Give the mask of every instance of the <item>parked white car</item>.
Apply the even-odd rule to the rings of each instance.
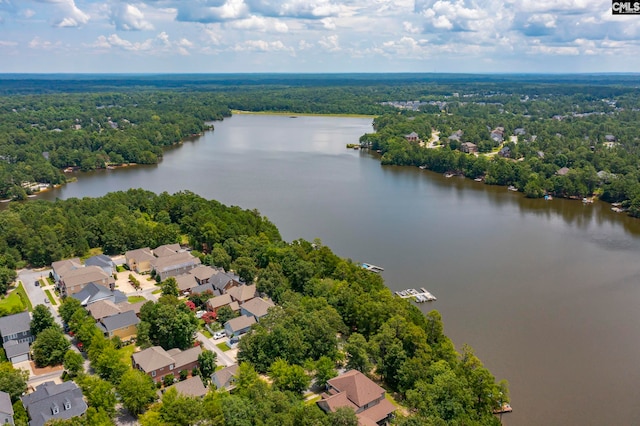
[[[213,338],[217,340],[225,337],[226,335],[224,331],[218,331],[213,334]]]

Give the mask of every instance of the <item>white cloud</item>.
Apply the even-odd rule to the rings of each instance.
[[[411,22],[405,21],[403,23],[403,30],[408,33],[415,34],[419,33],[420,31],[420,29],[412,24]]]
[[[18,43],[14,41],[8,41],[0,40],[0,47],[13,47],[18,45]]]
[[[231,28],[248,31],[267,32],[288,33],[289,29],[288,25],[284,22],[276,18],[269,18],[253,15],[248,16],[250,17],[229,22],[227,26]]]
[[[34,16],[36,13],[34,10],[30,9],[25,9],[20,12],[21,16],[27,19],[28,19]]]
[[[182,38],[174,43],[166,32],[161,32],[154,38],[150,38],[139,41],[133,41],[122,38],[116,34],[112,34],[108,36],[100,35],[95,42],[89,45],[94,48],[103,49],[108,49],[117,48],[129,52],[157,54],[162,53],[171,53],[175,52],[181,55],[190,55],[189,49],[193,47],[193,43],[186,38]]]
[[[239,51],[256,51],[265,52],[288,51],[292,53],[293,49],[285,45],[279,40],[274,41],[258,40],[248,40],[235,46],[234,50]]]
[[[41,39],[40,37],[36,36],[28,44],[29,48],[34,49],[50,50],[61,46],[61,43],[59,41],[53,42],[46,40]]]
[[[176,3],[177,11],[177,20],[181,21],[190,22],[210,23],[215,22],[222,22],[244,18],[249,15],[249,9],[243,0],[210,1],[203,2],[180,2]]]
[[[37,2],[51,4],[55,6],[61,16],[55,18],[53,24],[54,26],[63,28],[68,27],[79,27],[88,23],[90,19],[90,16],[78,8],[74,0],[36,0]]]
[[[153,29],[153,25],[145,19],[144,15],[140,9],[134,5],[126,3],[119,3],[112,6],[110,15],[111,21],[115,26],[117,30],[130,31],[151,30]]]
[[[318,44],[326,50],[333,52],[341,50],[339,43],[338,35],[334,34],[329,36],[323,37],[318,41]]]

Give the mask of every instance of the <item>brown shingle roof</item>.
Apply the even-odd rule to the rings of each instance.
[[[87,308],[90,314],[95,320],[99,320],[106,317],[120,313],[121,311],[120,307],[111,301],[106,299],[104,300],[100,300],[94,303],[90,304]]]
[[[225,294],[220,296],[214,297],[210,299],[206,302],[207,306],[210,310],[215,310],[220,307],[224,306],[229,305],[233,302],[232,301],[230,294]]]
[[[251,299],[255,297],[256,293],[256,284],[250,285],[244,285],[236,286],[231,288],[226,292],[236,301],[242,303]]]
[[[178,393],[190,397],[201,397],[207,394],[207,390],[202,381],[200,376],[193,376],[193,377],[177,383],[166,389],[175,388]]]
[[[144,350],[133,354],[132,357],[135,363],[141,367],[144,372],[150,372],[174,363],[173,359],[161,346],[154,346]]]
[[[125,254],[127,261],[134,259],[138,263],[145,261],[150,261],[155,258],[151,252],[150,248],[146,247],[147,248],[143,248],[127,251]]]
[[[179,290],[184,292],[190,290],[190,289],[199,285],[194,276],[189,273],[183,274],[175,277],[177,284]]]
[[[256,322],[255,318],[252,315],[251,317],[243,315],[232,319],[226,322],[225,325],[226,327],[228,325],[231,331],[234,332],[238,331],[250,326]]]
[[[176,243],[177,244],[171,244],[163,245],[158,247],[153,250],[153,254],[157,257],[163,257],[173,255],[179,252],[180,250],[180,245]]]
[[[201,346],[196,346],[194,347],[173,355],[173,358],[175,362],[176,368],[180,367],[193,362],[197,361],[198,357],[202,352]]]
[[[219,272],[217,270],[209,266],[204,265],[200,265],[188,272],[192,275],[200,282],[206,280],[210,278]]]
[[[63,278],[66,287],[75,287],[93,282],[98,283],[102,283],[103,280],[109,279],[109,275],[104,270],[97,266],[88,266],[66,272]]]
[[[381,396],[385,391],[381,387],[357,370],[350,370],[342,375],[328,381],[328,384],[339,391],[347,394],[348,398],[352,401],[359,407],[361,407],[373,401]]]
[[[199,258],[193,256],[188,252],[179,252],[171,255],[155,258],[151,263],[156,271],[161,272],[186,266],[191,265],[198,265],[201,263]]]
[[[58,261],[52,263],[52,267],[58,276],[62,277],[66,273],[70,271],[75,269],[82,268],[83,266],[79,258],[75,258]]]
[[[270,300],[266,300],[261,298],[256,297],[246,302],[242,305],[242,308],[254,316],[260,318],[268,314],[268,309],[276,305]]]

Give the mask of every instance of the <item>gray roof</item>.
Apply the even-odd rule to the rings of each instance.
[[[66,273],[70,271],[75,269],[82,268],[82,264],[79,258],[75,258],[58,261],[52,263],[52,268],[58,276],[62,276]]]
[[[234,377],[238,369],[238,364],[234,364],[217,371],[211,375],[211,379],[214,384],[220,388],[227,388],[232,377]]]
[[[3,337],[6,336],[23,332],[30,330],[30,326],[31,318],[30,313],[26,311],[17,314],[5,316],[0,318],[0,333]]]
[[[178,253],[181,249],[180,245],[176,243],[172,244],[161,245],[153,250],[153,254],[157,257],[162,257],[172,255]]]
[[[23,404],[29,415],[30,419],[29,426],[42,426],[49,420],[53,418],[66,419],[82,415],[87,411],[87,405],[83,399],[82,391],[73,381],[69,381],[58,384],[50,381],[37,386],[34,392],[21,397]],[[58,414],[53,414],[54,406],[58,410]],[[65,404],[69,404],[69,408],[65,409]]]
[[[255,283],[250,285],[244,285],[236,286],[231,288],[226,292],[235,300],[242,304],[242,303],[254,298],[256,295],[256,287]]]
[[[67,288],[86,284],[94,282],[100,282],[106,280],[110,277],[104,270],[97,266],[92,265],[81,268],[75,269],[65,273],[62,277]]]
[[[101,323],[106,331],[109,332],[127,327],[133,325],[137,325],[140,321],[133,310],[127,311],[110,316],[102,318]]]
[[[267,300],[260,298],[256,297],[244,303],[241,307],[241,309],[246,311],[257,318],[261,318],[267,314],[269,308],[275,306],[271,300]]]
[[[181,252],[156,258],[150,262],[157,272],[164,272],[201,264],[200,259],[195,257],[188,252]]]
[[[206,283],[208,284],[199,285],[192,288],[191,288],[190,292],[193,294],[198,294],[205,293],[208,291],[212,292],[214,294],[219,294],[211,283]]]
[[[217,274],[219,274],[217,270],[209,266],[205,265],[200,265],[188,272],[195,277],[199,282],[208,279]]]
[[[178,288],[181,291],[187,291],[193,288],[198,286],[198,283],[193,275],[188,273],[186,274],[179,275],[175,277]]]
[[[30,353],[30,347],[29,342],[25,341],[26,342],[19,343],[15,340],[11,340],[3,344],[3,347],[5,351],[6,357],[10,360],[14,357]]]
[[[12,406],[9,394],[5,392],[1,391],[0,392],[0,411],[1,413],[5,413],[10,415],[13,416],[14,412]]]
[[[194,376],[192,377],[168,387],[165,391],[174,387],[178,393],[190,397],[201,397],[207,394],[207,389],[204,385],[200,377],[201,376]]]
[[[96,255],[86,259],[85,264],[86,266],[90,266],[92,265],[100,267],[113,267],[114,264],[111,258],[103,254],[99,254],[101,255]]]
[[[127,299],[125,294],[118,290],[111,290],[104,286],[94,283],[90,283],[80,291],[70,296],[78,300],[85,306],[100,300],[109,299],[113,299],[112,301],[116,304],[126,301]]]
[[[243,315],[232,319],[228,321],[224,324],[225,328],[228,327],[233,332],[235,332],[243,329],[248,327],[257,322],[253,316],[245,316]]]
[[[223,291],[225,286],[231,281],[235,281],[239,283],[239,277],[225,272],[220,272],[213,276],[210,281],[214,288],[219,289],[217,290]]]

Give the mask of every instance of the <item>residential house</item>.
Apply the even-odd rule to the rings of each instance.
[[[137,334],[137,325],[140,321],[133,310],[123,312],[102,318],[97,325],[100,330],[104,333],[105,337],[110,338],[117,336],[124,342],[127,342],[135,339]]]
[[[204,385],[200,376],[196,375],[187,379],[183,381],[178,382],[158,392],[160,396],[167,391],[172,388],[176,389],[177,393],[187,397],[191,397],[200,398],[206,395],[208,391]]]
[[[248,316],[252,316],[258,321],[262,318],[267,315],[269,309],[276,305],[269,299],[264,299],[256,297],[242,304],[240,311],[241,315]]]
[[[52,419],[68,419],[83,415],[87,409],[87,405],[83,398],[82,391],[73,381],[69,381],[59,384],[49,381],[37,386],[34,392],[21,397],[22,402],[30,418],[29,426],[42,426],[48,421]]]
[[[4,344],[10,341],[15,341],[19,343],[25,342],[29,343],[33,342],[34,339],[31,333],[30,325],[31,319],[30,313],[26,311],[16,314],[0,317],[0,334],[2,337],[2,343]]]
[[[232,390],[235,386],[236,375],[238,368],[238,364],[233,364],[229,366],[219,370],[215,372],[211,375],[211,380],[213,385],[215,385],[216,389],[224,389],[228,391]]]
[[[153,253],[155,257],[164,257],[174,255],[182,250],[179,244],[175,243],[173,244],[169,244],[163,245],[158,247],[153,250]]]
[[[211,277],[210,283],[212,284],[215,291],[219,294],[223,294],[227,292],[230,288],[241,285],[239,276],[225,272],[221,271],[219,273]]]
[[[517,136],[525,135],[526,133],[525,129],[523,128],[516,128],[514,131],[514,135]]]
[[[207,310],[213,312],[217,314],[218,309],[224,306],[228,306],[235,312],[240,310],[239,304],[233,300],[229,294],[225,294],[220,296],[214,297],[207,300],[206,305]]]
[[[62,296],[72,295],[79,292],[84,289],[87,285],[91,283],[109,287],[113,287],[115,284],[114,278],[103,271],[99,266],[87,266],[81,268],[75,269],[68,272],[63,275],[58,283],[59,288]]]
[[[116,270],[116,265],[110,257],[103,254],[93,256],[85,260],[85,266],[97,266],[104,270],[109,276],[113,275]]]
[[[211,283],[206,283],[208,284],[204,284],[196,286],[192,288],[191,287],[190,293],[195,294],[201,294],[209,292],[213,295],[215,295],[219,293],[216,291]]]
[[[605,134],[605,141],[608,142],[616,142],[616,140],[617,140],[615,136],[611,134],[607,134],[606,136]]]
[[[233,301],[237,302],[240,305],[252,299],[256,296],[256,287],[255,283],[250,285],[243,285],[237,286],[230,288],[227,292],[231,297]]]
[[[461,146],[460,150],[465,153],[477,153],[478,149],[477,145],[470,142],[465,142],[461,144]]]
[[[246,333],[250,330],[251,326],[256,323],[256,319],[252,316],[246,316],[242,315],[227,321],[224,325],[224,331],[228,337],[236,337]]]
[[[495,142],[500,143],[504,141],[504,128],[502,127],[498,127],[493,130],[492,130],[490,134],[490,138]]]
[[[13,364],[16,364],[20,362],[27,361],[30,359],[30,343],[25,341],[26,342],[19,342],[15,340],[11,340],[3,344],[3,349],[4,349],[6,358]]]
[[[99,300],[86,306],[87,312],[88,310],[90,314],[97,322],[103,318],[107,317],[128,311],[132,311],[138,316],[141,307],[147,302],[145,301],[131,303],[124,301],[116,304],[110,299],[102,299],[104,300]]]
[[[393,415],[395,408],[393,404],[385,398],[385,390],[368,378],[362,373],[356,370],[350,370],[345,373],[327,382],[327,392],[322,394],[322,399],[316,403],[325,413],[334,412],[339,408],[344,407],[350,408],[354,410],[358,419],[358,424],[363,426],[372,425],[386,425]]]
[[[162,281],[169,277],[174,277],[188,272],[202,263],[199,258],[195,257],[188,252],[179,252],[169,255],[155,258],[151,262],[152,268]]]
[[[463,131],[461,130],[457,130],[457,131],[451,134],[448,138],[448,140],[453,141],[460,141],[463,135]]]
[[[0,391],[0,423],[3,424],[14,425],[14,421],[13,417],[14,413],[13,408],[11,402],[10,396],[7,392]]]
[[[218,274],[219,271],[209,266],[201,265],[194,268],[189,272],[196,280],[199,286],[201,285],[209,283],[214,275]]]
[[[566,167],[563,167],[557,171],[555,175],[564,176],[570,171],[570,169]]]
[[[184,294],[186,292],[190,292],[192,288],[197,287],[199,284],[194,276],[189,273],[185,273],[187,274],[182,274],[175,277],[180,294]]]
[[[411,132],[411,133],[404,136],[407,141],[412,142],[419,142],[419,135],[415,132]]]
[[[498,155],[504,158],[510,158],[511,156],[511,151],[509,147],[508,146],[504,146],[499,150]]]
[[[109,300],[116,304],[123,302],[127,300],[127,296],[119,290],[112,290],[102,285],[91,283],[83,288],[80,292],[70,295],[74,298],[80,301],[83,306],[88,306],[101,300]]]
[[[58,261],[52,263],[52,274],[55,281],[56,282],[60,281],[61,277],[66,273],[72,270],[78,269],[83,267],[83,266],[79,258],[70,259]]]
[[[139,273],[146,273],[151,271],[152,267],[151,262],[156,259],[149,247],[144,248],[128,251],[125,253],[125,257],[126,263],[128,267],[131,271],[135,271]]]
[[[190,371],[199,366],[198,361],[198,357],[202,351],[200,345],[183,351],[177,348],[166,351],[161,346],[154,346],[132,355],[132,367],[138,369],[151,377],[156,382],[160,382],[164,376],[171,374],[178,379],[180,370],[186,370]]]

